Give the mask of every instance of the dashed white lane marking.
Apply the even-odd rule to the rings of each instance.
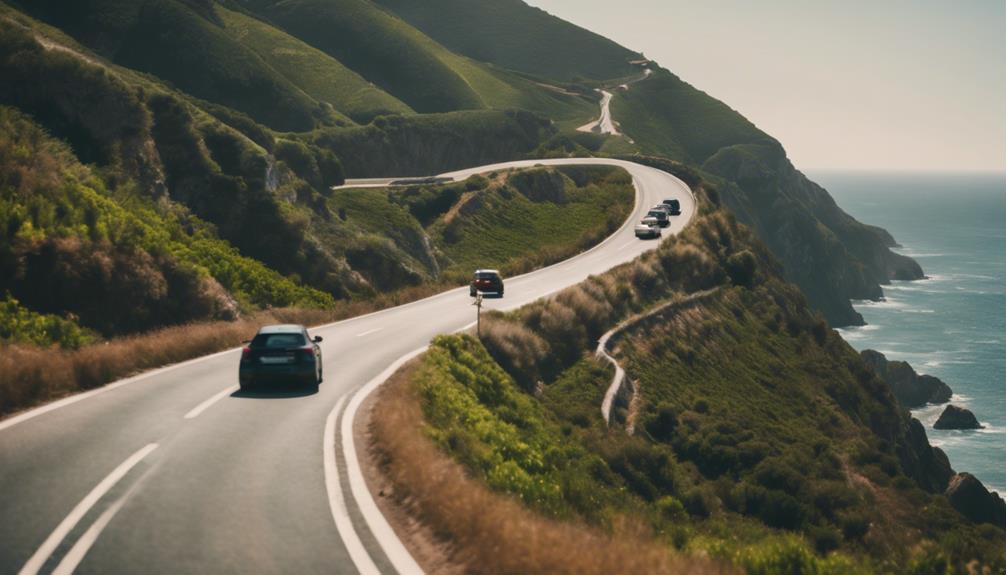
[[[637,243],[638,243],[638,240],[633,240],[631,241],[626,243],[618,248],[619,251]]]
[[[184,419],[192,419],[197,417],[214,404],[220,400],[234,393],[241,388],[237,385],[233,385],[219,392],[201,403],[184,415]]]
[[[164,373],[197,363],[202,362],[234,352],[241,348],[234,348],[228,350],[155,369],[133,377],[125,379],[85,392],[56,401],[25,412],[0,422],[0,431],[41,415],[123,386],[145,380]]]
[[[115,469],[78,503],[70,513],[56,528],[42,544],[19,572],[19,575],[35,575],[46,562],[62,541],[97,502],[110,490],[137,464],[151,452],[159,446],[155,443],[151,443],[137,451]]]
[[[366,331],[363,332],[356,335],[356,337],[362,337],[376,333],[381,331],[385,328],[381,327],[383,328],[377,328]]]
[[[341,486],[335,459],[335,437],[336,419],[347,398],[343,396],[336,404],[326,419],[323,441],[323,455],[325,482],[332,515],[339,533],[353,562],[361,575],[380,575],[380,572],[364,547],[357,533],[353,527]]]

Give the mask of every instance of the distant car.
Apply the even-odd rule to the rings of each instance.
[[[480,269],[475,271],[474,276],[470,285],[470,296],[475,297],[479,292],[484,293],[491,293],[503,298],[504,288],[504,283],[498,271],[493,269]]]
[[[654,220],[652,224],[648,224],[644,222],[636,225],[634,229],[636,237],[641,239],[648,238],[660,238],[662,234],[661,228]]]
[[[669,215],[681,215],[680,205],[680,201],[676,199],[666,199],[661,203],[669,207]]]
[[[322,353],[318,345],[322,340],[321,336],[310,337],[305,327],[301,325],[286,324],[262,327],[243,349],[239,369],[239,383],[242,391],[266,384],[282,386],[294,383],[316,388],[323,381]]]
[[[645,217],[652,217],[656,219],[660,227],[666,227],[670,225],[670,222],[668,214],[666,211],[657,209],[650,209]]]

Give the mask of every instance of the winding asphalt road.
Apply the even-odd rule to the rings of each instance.
[[[416,567],[374,508],[358,470],[351,433],[352,416],[366,392],[380,383],[400,358],[422,348],[434,335],[462,329],[476,318],[466,288],[459,288],[424,300],[310,330],[322,337],[326,380],[317,394],[239,394],[236,385],[239,350],[232,350],[140,375],[0,421],[0,573],[299,573],[409,572]],[[636,257],[657,244],[633,238],[632,225],[650,205],[670,196],[680,199],[683,212],[666,232],[679,232],[696,211],[688,186],[663,171],[607,158],[515,162],[444,174],[459,179],[478,172],[540,164],[600,164],[622,166],[632,174],[637,191],[635,212],[626,225],[593,250],[542,270],[507,280],[506,299],[484,300],[488,309],[513,309]]]

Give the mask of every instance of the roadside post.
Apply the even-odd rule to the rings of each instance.
[[[476,324],[477,328],[477,337],[481,337],[480,331],[481,309],[483,300],[483,296],[481,292],[477,292],[475,299],[472,305],[477,307],[477,320]]]

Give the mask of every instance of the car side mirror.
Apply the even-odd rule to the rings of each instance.
[[[319,343],[323,341],[323,338],[320,336],[314,336],[313,340],[312,341],[316,343]]]

